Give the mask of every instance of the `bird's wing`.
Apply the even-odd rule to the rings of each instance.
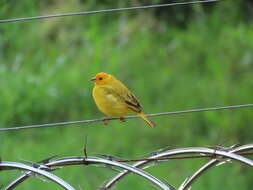
[[[113,88],[110,86],[103,86],[104,89],[107,95],[109,95],[113,96],[120,101],[118,102],[126,104],[127,107],[133,111],[138,113],[142,112],[142,107],[138,99],[124,86],[123,86],[120,88]],[[119,89],[121,90],[118,90]]]
[[[131,110],[132,110],[139,113],[142,112],[142,107],[138,99],[130,92],[126,95],[125,102]]]

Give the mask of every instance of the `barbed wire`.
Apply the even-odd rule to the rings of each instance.
[[[221,158],[218,152],[222,151],[224,153],[235,153],[238,155],[241,153],[247,153],[243,151],[248,151],[253,149],[253,144],[244,145],[240,146],[239,144],[235,144],[228,147],[225,147],[221,145],[215,146],[209,147],[211,148],[199,147],[193,147],[174,149],[169,149],[165,151],[159,152],[156,154],[148,158],[148,159],[152,159],[168,157],[173,158],[171,157],[186,158],[198,158],[198,156],[210,156],[211,160],[207,162],[210,163],[211,161],[215,161],[216,162],[212,164],[207,166],[206,164],[201,167],[200,169],[206,168],[205,169],[205,171],[219,163],[219,165],[223,163],[229,163],[232,161],[229,159],[227,159],[222,156]],[[170,161],[168,160],[161,161],[157,160],[141,160],[139,161],[134,163],[132,166],[140,168],[141,167],[146,169],[157,165],[165,161]],[[112,187],[129,173],[128,171],[122,171],[109,180],[103,187],[103,188],[108,190]],[[180,186],[181,190],[186,190],[198,177],[203,176],[201,175],[205,172],[202,170],[199,174],[199,170],[198,170],[190,177],[185,179],[183,183]],[[201,154],[199,155],[179,156],[182,154],[190,154],[195,153]],[[204,149],[204,151],[209,150],[213,150],[207,154],[203,152]],[[149,162],[153,162],[153,164],[149,164]]]
[[[209,168],[226,163],[232,163],[236,161],[251,167],[253,167],[253,160],[252,160],[243,156],[252,155],[253,144],[241,145],[236,144],[228,147],[220,146],[215,146],[211,148],[201,147],[191,147],[172,149],[167,150],[148,157],[149,158],[131,159],[118,159],[118,157],[109,155],[105,158],[88,156],[72,156],[55,159],[54,155],[39,162],[25,161],[27,165],[17,162],[0,161],[0,171],[18,169],[25,170],[27,171],[11,182],[5,189],[8,190],[12,189],[23,182],[30,177],[35,177],[41,179],[36,174],[44,176],[66,189],[74,189],[68,183],[54,175],[49,173],[67,166],[88,165],[98,166],[116,171],[119,173],[109,180],[101,189],[105,189],[109,190],[115,184],[125,176],[130,173],[133,173],[143,177],[161,189],[172,190],[179,189],[174,187],[169,183],[165,183],[143,170],[155,166],[163,162],[167,162],[172,159],[181,159],[204,158],[210,158],[212,159],[198,169],[191,177],[187,177],[179,187],[180,190],[187,190],[193,183],[198,178]],[[132,166],[121,162],[132,162],[137,161]],[[120,169],[119,170],[115,170],[114,166]],[[159,148],[156,152],[161,150]]]
[[[150,5],[144,6],[140,6],[121,8],[107,9],[91,11],[76,12],[59,14],[47,15],[41,16],[23,17],[19,18],[3,19],[0,20],[0,23],[7,23],[12,22],[25,21],[39,19],[44,19],[60,17],[73,16],[81,15],[96,14],[101,13],[114,12],[132,10],[145,9],[163,7],[174,6],[183,5],[196,4],[203,3],[207,3],[219,1],[220,0],[201,0],[197,1],[181,2],[170,3],[162,4]]]
[[[29,171],[35,174],[37,174],[43,176],[59,185],[65,189],[70,190],[76,190],[73,187],[63,180],[55,175],[44,170],[40,168],[34,168],[36,167],[26,165],[21,163],[15,162],[6,162],[2,161],[1,163],[0,161],[0,170],[18,169],[25,170]]]
[[[215,158],[213,159],[212,159],[205,164],[194,172],[190,177],[186,178],[186,180],[182,183],[178,189],[179,190],[189,190],[192,184],[209,169],[215,166],[218,166],[227,162],[223,160],[223,161],[218,158],[219,159]],[[247,144],[249,145],[236,146],[238,145],[233,145],[229,147],[226,147],[227,151],[231,153],[235,153],[240,154],[241,151],[250,150],[252,150],[252,144]],[[231,163],[231,160],[226,160],[230,163]]]
[[[216,107],[204,108],[187,110],[171,112],[167,112],[150,114],[146,114],[147,117],[153,117],[158,116],[171,115],[182,114],[198,112],[211,111],[221,110],[230,109],[237,109],[242,108],[253,107],[253,104],[244,104],[240,105],[224,106]],[[101,119],[82,120],[77,121],[59,122],[55,123],[39,124],[23,126],[7,128],[0,128],[0,131],[21,130],[24,129],[38,128],[47,127],[62,126],[75,124],[92,123],[99,122],[103,122],[105,119],[105,118],[99,118]],[[123,118],[126,119],[131,119],[138,118],[138,116],[127,116]],[[115,117],[113,118],[106,118],[107,121],[112,120],[116,120],[120,119],[119,117]]]

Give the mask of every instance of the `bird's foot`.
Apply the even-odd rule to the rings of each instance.
[[[125,117],[121,117],[118,119],[122,122],[126,122],[127,121],[123,118]]]
[[[108,121],[112,118],[110,117],[106,117],[102,118],[102,123],[103,121],[104,125],[108,125],[109,122]]]

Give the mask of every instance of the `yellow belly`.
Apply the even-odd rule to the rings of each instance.
[[[130,111],[126,104],[119,99],[114,95],[113,94],[109,94],[102,88],[94,87],[93,92],[93,97],[97,106],[101,112],[102,112],[108,116],[113,117],[122,117],[129,113]]]

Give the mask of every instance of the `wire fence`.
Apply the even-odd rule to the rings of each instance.
[[[142,6],[130,7],[122,8],[106,9],[102,10],[90,11],[77,12],[60,14],[48,15],[41,16],[37,16],[18,18],[4,19],[0,20],[0,23],[4,23],[15,22],[32,20],[39,19],[44,19],[60,17],[72,16],[83,15],[93,14],[104,13],[113,12],[126,11],[142,9],[146,9],[163,7],[185,5],[197,4],[204,3],[209,3],[218,1],[220,0],[200,0],[198,1],[192,1],[180,2],[161,4],[152,5]]]
[[[149,117],[162,116],[169,115],[184,114],[198,112],[211,111],[224,110],[231,109],[235,109],[244,108],[253,107],[253,104],[244,104],[240,105],[225,106],[215,107],[206,108],[194,109],[180,111],[170,112],[157,113],[151,114],[147,114],[145,115]],[[105,119],[105,118],[102,118],[98,119],[85,120],[75,121],[61,122],[55,123],[39,124],[33,125],[23,126],[7,128],[0,128],[0,131],[5,131],[18,130],[35,128],[50,127],[63,126],[77,124],[90,123],[99,122],[103,122]],[[138,118],[138,116],[127,116],[123,118],[125,119],[129,119]],[[116,117],[114,118],[106,118],[106,121],[107,120],[117,120],[121,118]]]
[[[101,165],[105,165],[108,167],[101,167],[107,169],[112,169],[119,173],[113,177],[100,187],[100,190],[107,190],[113,187],[128,174],[131,173],[141,176],[143,180],[146,180],[160,189],[169,190],[188,190],[193,184],[196,181],[209,169],[215,166],[236,161],[253,168],[253,160],[245,157],[247,155],[252,155],[253,152],[248,152],[253,149],[253,144],[239,146],[235,145],[228,147],[219,146],[211,148],[201,147],[190,147],[186,148],[172,149],[160,152],[156,150],[156,154],[146,158],[136,159],[120,159],[115,156],[103,155],[103,157],[81,156],[74,156],[55,159],[57,156],[52,156],[37,163],[28,161],[24,161],[28,164],[17,162],[0,161],[0,171],[13,170],[24,170],[24,173],[6,185],[5,190],[10,190],[20,185],[27,179],[30,177],[34,177],[43,181],[42,176],[64,188],[70,190],[74,190],[75,188],[65,181],[52,173],[53,171],[64,168],[67,166],[85,166],[90,165],[94,166]],[[144,170],[148,168],[153,167],[163,162],[168,162],[169,160],[190,159],[194,159],[196,158],[209,158],[210,160],[193,173],[190,177],[182,180],[183,182],[177,188],[173,186],[173,182],[166,183],[154,176]],[[135,162],[133,161],[138,161],[131,165],[123,162]],[[86,179],[87,182],[90,179]]]

